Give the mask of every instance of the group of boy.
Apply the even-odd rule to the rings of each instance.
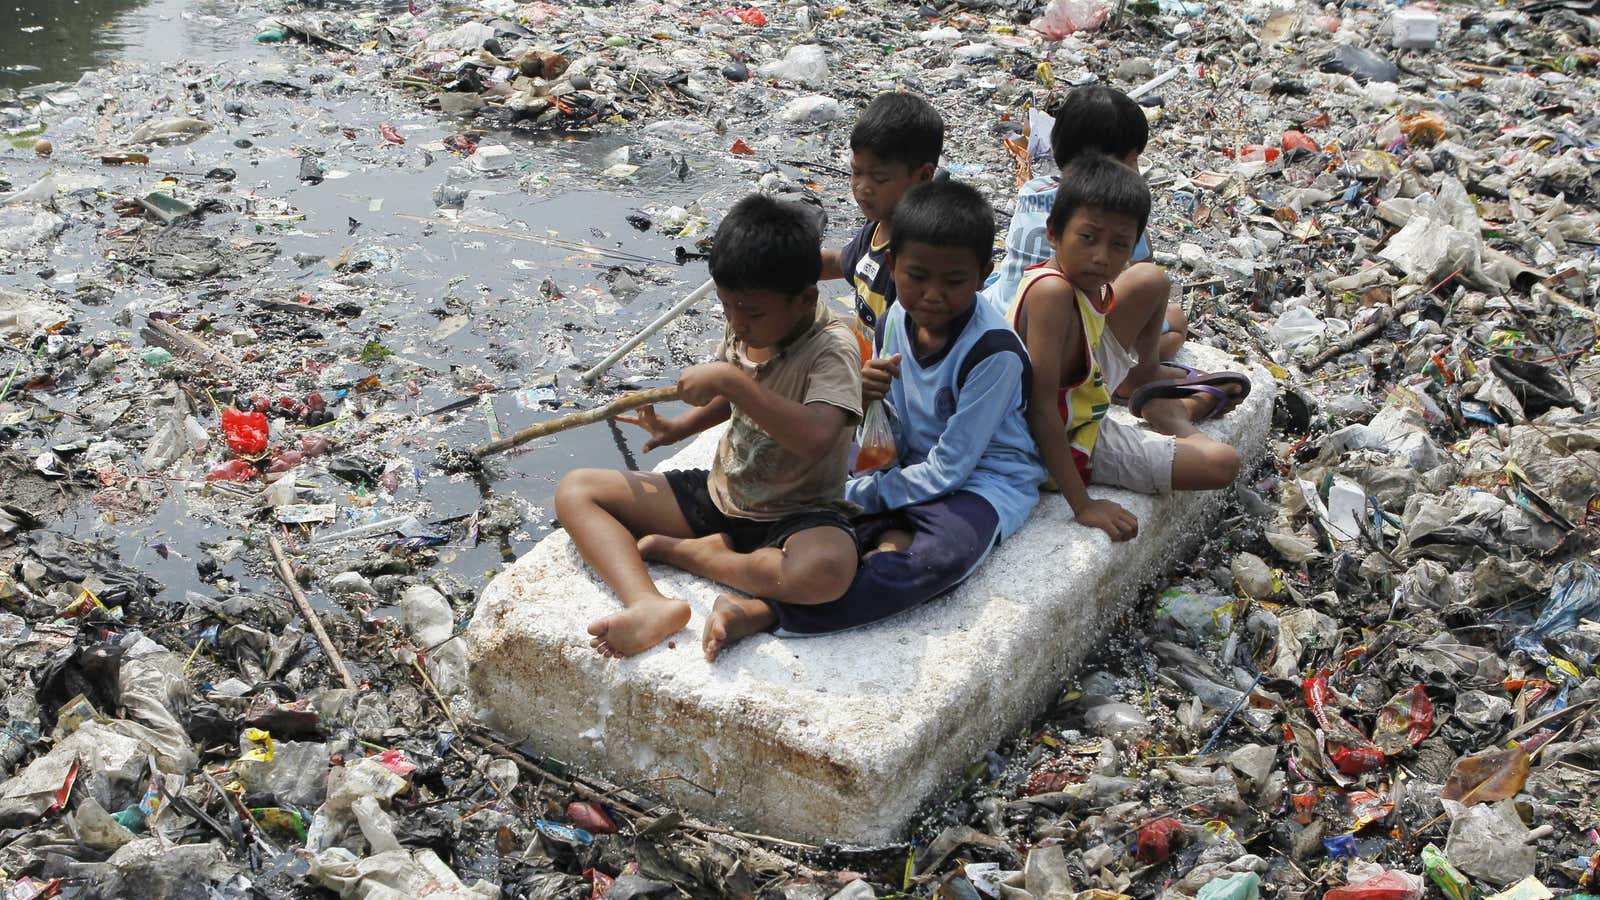
[[[625,607],[589,625],[592,647],[608,657],[637,655],[687,626],[690,606],[658,591],[646,561],[666,563],[728,586],[708,615],[701,642],[708,661],[733,642],[764,630],[792,636],[830,633],[875,622],[935,598],[963,581],[1027,519],[1043,487],[1060,491],[1079,521],[1121,542],[1137,534],[1137,517],[1112,500],[1090,497],[1089,483],[1152,493],[1223,488],[1240,472],[1238,451],[1200,432],[1196,423],[1228,412],[1249,393],[1250,379],[1236,372],[1205,373],[1173,362],[1188,327],[1144,239],[1152,198],[1136,167],[1149,139],[1144,110],[1118,90],[1098,86],[1074,90],[1057,110],[1050,143],[1062,176],[1030,180],[1020,192],[999,271],[993,267],[994,214],[980,192],[937,175],[945,130],[940,115],[922,98],[904,91],[877,96],[851,133],[851,191],[867,222],[842,250],[824,249],[812,218],[791,204],[757,194],[737,202],[718,228],[709,263],[728,328],[711,362],[683,370],[678,392],[690,411],[668,419],[647,408],[626,420],[648,431],[647,451],[728,422],[710,469],[648,473],[579,468],[561,479],[556,512],[582,555]],[[896,454],[885,466],[851,476],[852,436],[872,403],[889,412]],[[818,281],[845,278],[855,293],[853,324],[819,300]],[[1106,414],[1115,402],[1145,421],[1135,427]]]

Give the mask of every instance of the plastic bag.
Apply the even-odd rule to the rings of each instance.
[[[268,442],[269,426],[266,416],[260,412],[245,412],[232,407],[223,409],[222,424],[227,444],[234,453],[241,456],[255,456],[265,452]]]
[[[1054,0],[1041,17],[1032,21],[1030,27],[1051,40],[1058,40],[1077,32],[1098,29],[1107,19],[1109,10],[1097,0]]]
[[[761,76],[778,80],[796,82],[813,89],[823,88],[828,81],[829,69],[825,53],[822,47],[810,44],[791,47],[782,59],[770,61],[760,66],[758,71]]]
[[[884,467],[897,460],[898,454],[894,437],[884,402],[880,400],[870,404],[859,429],[857,441],[859,448],[853,469],[855,473],[870,472]]]
[[[1391,870],[1366,880],[1328,891],[1323,900],[1419,900],[1425,891],[1422,877]]]
[[[1434,708],[1426,693],[1423,685],[1417,684],[1408,691],[1396,694],[1379,713],[1373,739],[1375,744],[1387,755],[1396,755],[1421,743],[1431,731],[1434,719]]]

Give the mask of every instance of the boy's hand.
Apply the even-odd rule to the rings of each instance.
[[[726,362],[717,362],[697,365],[682,370],[678,385],[680,399],[684,402],[697,407],[705,405],[725,394],[728,377],[744,377],[737,368]]]
[[[640,407],[636,415],[619,415],[615,417],[616,421],[632,424],[642,428],[650,434],[650,438],[644,445],[641,451],[647,453],[655,449],[676,443],[686,437],[677,418],[663,419],[655,412],[653,404]]]
[[[1076,520],[1082,524],[1101,529],[1115,542],[1125,541],[1137,535],[1138,521],[1134,515],[1115,502],[1108,500],[1091,500],[1085,507],[1076,513]]]
[[[898,377],[902,358],[900,354],[895,354],[889,357],[868,360],[864,363],[861,371],[862,383],[862,396],[864,405],[880,400],[887,395],[893,378]]]

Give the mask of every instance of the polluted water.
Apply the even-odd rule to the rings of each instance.
[[[0,877],[6,897],[889,897],[1221,900],[1589,897],[1600,891],[1600,567],[1600,424],[1595,423],[1600,11],[1590,0],[1432,4],[1050,0],[774,2],[28,2],[0,30],[0,656],[6,711],[0,738]],[[707,359],[724,331],[714,298],[690,306],[592,381],[584,373],[705,281],[709,236],[736,199],[758,189],[813,208],[837,248],[862,225],[849,186],[849,132],[862,107],[881,90],[917,91],[945,117],[944,174],[983,190],[1005,224],[1027,179],[1052,175],[1050,117],[1069,90],[1095,83],[1129,92],[1151,125],[1140,167],[1155,200],[1147,240],[1189,322],[1187,339],[1268,367],[1280,388],[1266,454],[1216,500],[1222,513],[1200,547],[1149,580],[1105,643],[1028,730],[1002,733],[893,844],[805,843],[684,815],[643,784],[617,784],[479,726],[467,691],[465,629],[483,584],[552,529],[555,482],[575,465],[647,470],[668,457],[628,424],[595,423],[480,458],[472,449],[638,390],[673,386],[680,368]],[[845,310],[849,288],[833,281],[822,294]]]

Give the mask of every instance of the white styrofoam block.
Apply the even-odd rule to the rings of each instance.
[[[726,650],[713,665],[704,661],[698,636],[719,587],[664,566],[650,569],[664,593],[688,600],[694,610],[689,627],[658,647],[627,660],[604,660],[588,646],[587,624],[620,608],[616,599],[583,563],[564,531],[550,535],[485,586],[473,621],[471,685],[479,713],[495,728],[556,758],[605,771],[636,786],[646,785],[696,813],[793,838],[876,842],[897,839],[917,810],[971,762],[1039,715],[1141,588],[1204,536],[1222,500],[1214,493],[1153,497],[1097,488],[1091,493],[1115,498],[1138,516],[1142,532],[1134,541],[1113,545],[1102,532],[1077,525],[1060,495],[1047,494],[1025,527],[995,551],[979,572],[950,594],[885,622],[841,634],[799,640],[759,635]],[[1252,457],[1264,447],[1275,389],[1266,371],[1252,367],[1253,393],[1238,409],[1204,429]],[[707,433],[661,468],[704,466],[715,448],[715,435]],[[1208,368],[1239,368],[1219,351],[1190,347],[1186,361]]]

